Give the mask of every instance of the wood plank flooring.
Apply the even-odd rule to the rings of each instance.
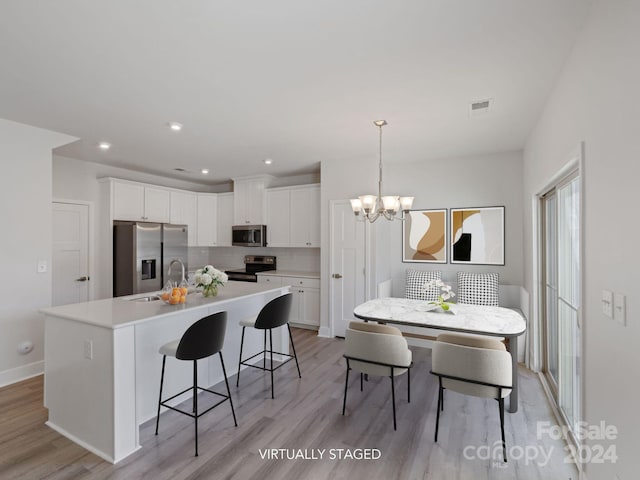
[[[433,441],[437,399],[437,382],[430,374],[431,350],[413,347],[414,364],[411,381],[411,404],[407,403],[406,374],[396,381],[397,432],[393,430],[390,379],[372,377],[360,393],[358,374],[351,374],[345,417],[341,415],[344,380],[343,340],[318,338],[313,330],[293,329],[303,379],[298,379],[293,361],[275,372],[275,401],[270,398],[269,374],[255,369],[246,369],[241,373],[240,388],[235,388],[235,376],[230,382],[239,425],[235,429],[228,404],[223,404],[200,419],[200,457],[194,457],[193,420],[171,411],[162,415],[159,436],[154,435],[155,421],[146,422],[140,429],[141,449],[117,465],[111,465],[46,427],[47,412],[43,405],[42,376],[0,389],[0,478],[8,480],[119,479],[187,480],[206,479],[367,479],[532,479],[576,480],[577,472],[574,466],[565,462],[564,443],[546,437],[537,438],[536,421],[552,421],[552,414],[536,375],[520,366],[521,402],[518,414],[505,414],[507,444],[510,455],[508,464],[501,463],[500,433],[497,403],[493,400],[468,397],[452,392],[445,392],[445,409],[441,417],[438,444]],[[329,459],[330,450],[358,448],[378,449],[382,457],[375,460]],[[262,459],[260,453],[267,449],[303,449],[309,459]],[[528,460],[521,455],[525,452],[540,454],[540,448],[553,451],[546,466],[541,456]],[[312,449],[325,449],[323,460],[310,459]],[[488,453],[497,455],[498,459],[486,458]],[[224,383],[216,389],[224,390]],[[226,363],[238,360],[229,358]]]

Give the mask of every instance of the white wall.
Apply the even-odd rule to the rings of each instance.
[[[391,227],[390,236],[390,275],[393,279],[394,291],[395,296],[403,295],[404,277],[407,268],[431,270],[439,270],[443,272],[443,279],[455,287],[458,271],[479,272],[499,272],[501,284],[522,285],[523,278],[522,235],[522,152],[510,152],[434,162],[425,162],[402,165],[402,169],[393,171],[386,191],[402,193],[409,191],[415,195],[413,209],[462,208],[466,207],[505,206],[505,266],[485,265],[463,265],[450,263],[450,251],[448,264],[402,263],[402,222],[394,222]]]
[[[522,155],[519,151],[463,158],[430,160],[412,163],[397,163],[385,164],[383,194],[415,195],[414,208],[419,209],[468,207],[481,206],[505,206],[506,251],[505,266],[500,266],[402,263],[402,223],[377,220],[372,231],[374,256],[372,278],[374,284],[390,277],[394,279],[394,295],[401,295],[400,289],[407,268],[442,270],[444,279],[456,282],[456,271],[498,272],[502,284],[522,285],[522,238]],[[340,161],[327,161],[322,164],[321,200],[322,204],[321,301],[321,327],[329,327],[329,288],[330,284],[329,231],[330,201],[352,198],[365,193],[377,191],[377,170],[371,160],[350,162]]]
[[[52,149],[75,140],[76,138],[54,132],[0,119],[0,163],[3,167],[0,176],[0,214],[2,221],[0,240],[0,254],[3,273],[0,277],[0,290],[3,294],[0,304],[0,386],[42,372],[43,348],[43,318],[37,310],[51,304],[51,274],[52,228],[51,201]],[[31,341],[34,345],[33,352],[21,356],[17,351],[18,344],[24,341]],[[46,261],[49,267],[46,273],[37,274],[37,264],[40,259]]]
[[[640,1],[602,0],[594,3],[585,27],[536,127],[528,140],[524,154],[525,254],[525,284],[528,291],[532,290],[532,197],[563,165],[581,141],[585,141],[584,204],[585,218],[583,327],[584,343],[584,419],[592,425],[602,421],[618,427],[619,435],[615,442],[618,458],[617,463],[586,464],[588,479],[612,479],[616,473],[622,480],[637,478],[640,417],[638,410],[640,391],[639,308],[640,265],[636,254],[640,232],[636,194],[640,177],[640,157],[639,126],[640,98],[637,91],[640,84]],[[627,327],[602,315],[600,300],[603,288],[627,295]],[[591,445],[604,442],[593,440]]]

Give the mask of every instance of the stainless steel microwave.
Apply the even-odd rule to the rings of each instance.
[[[237,226],[232,226],[232,245],[237,246],[258,247],[267,245],[266,238],[266,225],[241,225]]]

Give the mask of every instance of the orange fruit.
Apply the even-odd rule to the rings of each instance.
[[[186,296],[188,292],[188,291],[187,287],[180,287],[181,294],[182,296]]]
[[[181,291],[179,290],[181,289],[176,287],[172,289],[171,296],[180,296]]]
[[[180,296],[178,295],[172,295],[169,300],[169,303],[172,305],[178,304],[180,301]]]
[[[186,301],[186,296],[181,296],[179,302],[180,303],[185,303]]]
[[[167,301],[169,300],[171,295],[167,292],[163,292],[161,296],[162,300]]]

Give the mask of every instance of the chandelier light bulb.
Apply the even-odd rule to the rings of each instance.
[[[375,195],[364,195],[359,197],[359,199],[362,205],[362,209],[364,210],[365,214],[367,214],[375,211],[376,203],[377,199]]]

